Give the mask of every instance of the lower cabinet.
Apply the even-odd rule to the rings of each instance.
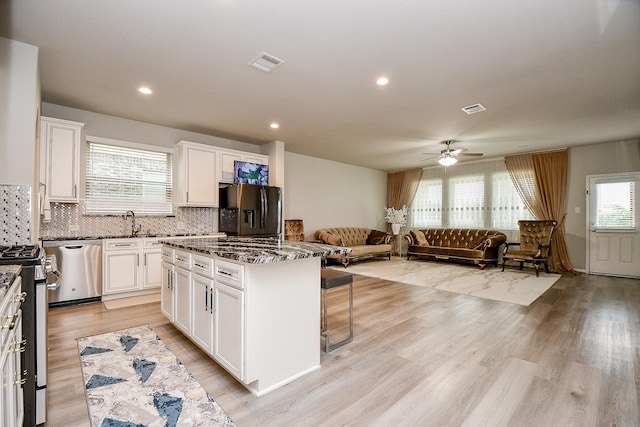
[[[242,263],[215,256],[209,256],[201,249],[183,251],[181,246],[173,246],[173,262],[171,262],[170,245],[163,246],[162,277],[162,312],[175,326],[253,393],[260,396],[320,367],[320,258],[268,263]]]
[[[175,266],[174,271],[175,284],[174,285],[174,310],[173,317],[174,324],[186,334],[191,335],[191,285],[191,272],[181,267]]]
[[[4,427],[22,427],[24,418],[23,397],[24,372],[21,367],[21,355],[24,350],[25,342],[22,335],[22,311],[19,304],[24,300],[24,296],[20,294],[21,280],[16,280],[8,291],[7,289],[0,300],[0,403],[0,425]]]
[[[162,260],[161,267],[162,278],[161,295],[161,311],[170,321],[174,322],[174,266],[170,263]]]
[[[192,273],[192,300],[191,304],[192,322],[192,338],[202,349],[211,354],[213,350],[214,318],[214,280]]]
[[[141,291],[160,288],[163,281],[161,266],[162,259],[161,254],[161,245],[157,239],[141,238],[129,238],[125,239],[103,239],[103,294],[107,295],[128,292]]]
[[[238,378],[244,379],[244,371],[243,367],[244,353],[244,292],[216,281],[215,286],[215,299],[214,306],[215,320],[214,324],[215,328],[214,339],[213,357],[228,370]]]

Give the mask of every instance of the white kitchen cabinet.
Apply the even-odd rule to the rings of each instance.
[[[174,287],[174,324],[186,334],[191,337],[191,272],[184,268],[176,266],[174,268],[174,276],[175,280]]]
[[[139,286],[139,259],[140,255],[139,242],[135,239],[127,239],[127,241],[120,242],[120,241],[113,242],[105,241],[103,249],[103,294],[107,295],[111,294],[138,290]]]
[[[4,427],[22,427],[24,418],[23,395],[24,374],[21,368],[21,354],[24,350],[24,342],[22,338],[22,315],[21,304],[24,300],[24,296],[21,292],[21,281],[18,277],[9,289],[5,292],[0,301],[0,402],[0,424]]]
[[[214,348],[213,357],[217,361],[230,372],[240,379],[244,379],[244,342],[245,338],[244,329],[244,292],[231,286],[229,286],[216,280],[215,287],[214,312],[215,318],[214,323],[215,327],[214,334]]]
[[[50,201],[57,202],[77,203],[79,199],[80,169],[80,154],[84,124],[76,122],[45,117],[41,117],[40,126],[41,176],[40,180],[46,184],[46,191]]]
[[[161,250],[162,246],[158,239],[152,238],[154,239],[145,238],[143,245],[142,281],[142,289],[154,289],[160,287],[162,283],[162,272],[161,270],[162,256]]]
[[[268,165],[269,158],[265,155],[250,153],[234,150],[220,150],[219,155],[220,160],[219,165],[218,181],[222,183],[234,183],[234,161],[242,161]]]
[[[161,298],[161,311],[170,321],[174,322],[174,265],[162,260],[161,267],[162,275]]]
[[[212,352],[213,333],[214,317],[213,315],[214,311],[214,280],[192,272],[191,281],[192,279],[192,299],[191,303],[192,325],[192,340],[210,355]]]
[[[217,150],[213,147],[181,140],[176,146],[174,152],[174,200],[178,205],[185,206],[217,207],[218,203]]]
[[[156,238],[126,238],[122,239],[103,239],[103,295],[109,295],[130,292],[135,292],[155,290],[161,288],[163,281],[161,265],[162,260],[161,245]]]

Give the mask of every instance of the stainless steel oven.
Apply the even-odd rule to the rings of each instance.
[[[0,246],[0,265],[12,264],[21,266],[22,291],[25,295],[25,300],[22,305],[22,329],[25,342],[25,350],[22,354],[21,361],[21,369],[26,373],[23,387],[24,405],[24,426],[32,426],[43,424],[46,420],[47,353],[48,286],[55,287],[60,275],[56,272],[55,261],[46,259],[44,251],[37,245],[17,245],[15,246]]]

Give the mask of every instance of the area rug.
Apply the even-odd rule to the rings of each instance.
[[[103,304],[107,310],[117,309],[122,308],[151,303],[155,303],[160,301],[161,293],[153,293],[153,294],[137,296],[133,297],[120,298],[103,301]]]
[[[234,426],[233,421],[196,380],[159,338],[148,324],[132,328],[79,339],[78,344],[90,418],[92,427],[114,427]]]
[[[391,281],[421,286],[488,299],[528,306],[553,285],[562,276],[558,274],[548,274],[541,272],[537,278],[533,269],[525,269],[521,271],[515,267],[508,268],[503,272],[498,268],[487,266],[483,271],[476,266],[463,265],[415,259],[408,260],[395,257],[388,261],[377,260],[350,264],[346,269],[340,265],[330,267],[338,270]]]

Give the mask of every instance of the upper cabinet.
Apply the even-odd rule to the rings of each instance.
[[[217,157],[218,153],[215,147],[184,141],[180,141],[176,146],[174,153],[174,199],[177,204],[183,206],[218,207]]]
[[[265,155],[232,150],[220,150],[220,159],[218,180],[222,183],[234,183],[234,162],[239,161],[250,162],[260,164],[268,165],[269,158]]]
[[[46,184],[46,191],[50,201],[57,202],[77,203],[79,199],[80,163],[80,146],[82,139],[83,123],[45,117],[41,117],[40,129],[41,171],[40,180]]]
[[[242,161],[268,165],[269,158],[265,155],[221,148],[187,141],[181,141],[176,144],[174,152],[174,202],[180,206],[219,207],[218,193],[219,183],[234,183],[234,161]]]

